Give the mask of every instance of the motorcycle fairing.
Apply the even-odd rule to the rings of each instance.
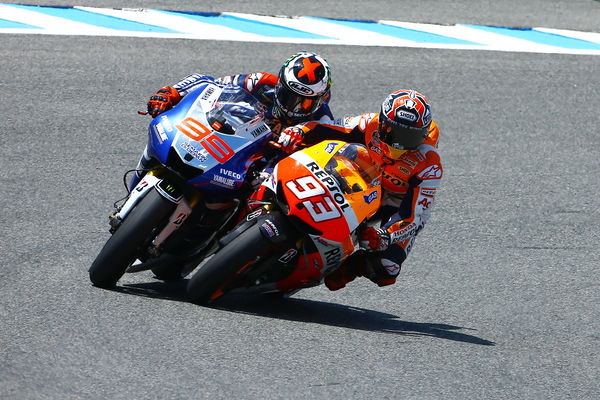
[[[298,286],[299,281],[304,287],[314,285],[315,280],[319,280],[340,266],[342,262],[360,248],[355,232],[361,223],[375,214],[379,207],[381,198],[380,173],[363,146],[341,142],[327,141],[295,153],[278,163],[275,168],[271,177],[262,184],[275,192],[278,198],[285,197],[288,209],[287,216],[294,215],[321,232],[321,235],[307,234],[311,242],[308,251],[305,243],[302,254],[298,259],[296,268],[291,275],[276,283],[278,290],[285,291]]]
[[[290,199],[290,213],[297,213],[300,218],[308,221],[323,232],[327,232],[324,238],[340,242],[359,226],[361,222],[375,213],[380,205],[381,193],[376,181],[366,182],[350,168],[341,164],[340,169],[341,173],[352,177],[356,180],[361,182],[360,190],[350,193],[345,193],[340,186],[340,181],[348,179],[339,175],[335,178],[324,169],[339,151],[344,149],[346,144],[333,141],[324,141],[316,145],[295,153],[283,160],[276,166],[272,178],[264,184],[276,193],[277,189],[277,182],[282,182],[281,188],[286,199]],[[311,188],[315,180],[321,185],[323,191],[313,190],[316,197],[321,199],[316,202],[304,201],[305,193],[310,198],[309,193],[302,190]],[[340,216],[344,217],[345,223],[340,223],[332,207],[337,209]],[[328,227],[329,224],[335,224],[335,228]],[[321,224],[325,224],[322,229],[317,227]],[[311,175],[314,179],[304,178]],[[364,199],[369,199],[368,204]]]
[[[235,132],[223,133],[215,129],[207,117],[207,113],[219,106],[220,96],[228,87],[210,83],[206,83],[196,90],[184,97],[176,107],[155,118],[150,124],[148,150],[149,155],[167,166],[170,153],[175,152],[181,163],[198,170],[198,174],[190,178],[188,183],[202,190],[208,199],[217,199],[221,197],[231,197],[231,192],[239,190],[244,181],[248,166],[247,160],[253,157],[257,151],[265,146],[272,134],[271,130],[252,108],[257,100],[253,98],[246,108],[246,112],[253,118],[235,128]],[[229,106],[243,109],[243,105],[228,104]],[[206,149],[210,146],[211,152]]]

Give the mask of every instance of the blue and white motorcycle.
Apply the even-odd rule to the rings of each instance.
[[[152,270],[159,279],[175,279],[187,275],[216,244],[217,239],[235,224],[252,189],[252,181],[258,179],[262,170],[270,161],[270,148],[267,144],[274,134],[264,120],[264,105],[239,86],[224,86],[209,82],[186,96],[177,106],[153,119],[149,127],[149,139],[144,156],[149,162],[136,186],[132,188],[125,202],[110,218],[110,237],[89,269],[90,280],[97,287],[113,287],[125,272]]]

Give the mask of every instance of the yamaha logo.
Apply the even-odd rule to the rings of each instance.
[[[313,95],[314,91],[308,87],[297,82],[290,81],[292,82],[288,82],[288,85],[295,91],[301,94],[306,95]]]

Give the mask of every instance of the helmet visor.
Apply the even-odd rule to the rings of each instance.
[[[428,131],[428,127],[418,127],[420,128],[411,127],[396,122],[385,116],[380,117],[380,139],[390,147],[391,151],[396,150],[401,150],[400,156],[405,151],[415,149],[424,142],[426,136]]]
[[[323,102],[324,96],[318,96],[310,97],[301,95],[286,87],[286,85],[278,85],[275,92],[275,98],[278,105],[291,117],[300,117],[307,116],[315,112],[320,107]]]

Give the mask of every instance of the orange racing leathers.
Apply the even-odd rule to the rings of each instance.
[[[384,156],[380,145],[378,133],[379,113],[368,113],[357,116],[339,119],[329,122],[308,122],[296,126],[304,131],[304,144],[311,145],[326,139],[365,144],[374,160],[381,166],[383,194],[382,204],[375,218],[381,219],[381,228],[386,229],[390,236],[390,244],[387,249],[367,256],[351,257],[346,263],[324,281],[332,291],[343,287],[357,276],[365,276],[381,286],[393,284],[400,271],[401,265],[412,248],[416,235],[424,226],[430,216],[436,192],[443,174],[442,164],[437,150],[439,131],[437,124],[432,120],[427,138],[417,149],[406,151],[396,162]]]

